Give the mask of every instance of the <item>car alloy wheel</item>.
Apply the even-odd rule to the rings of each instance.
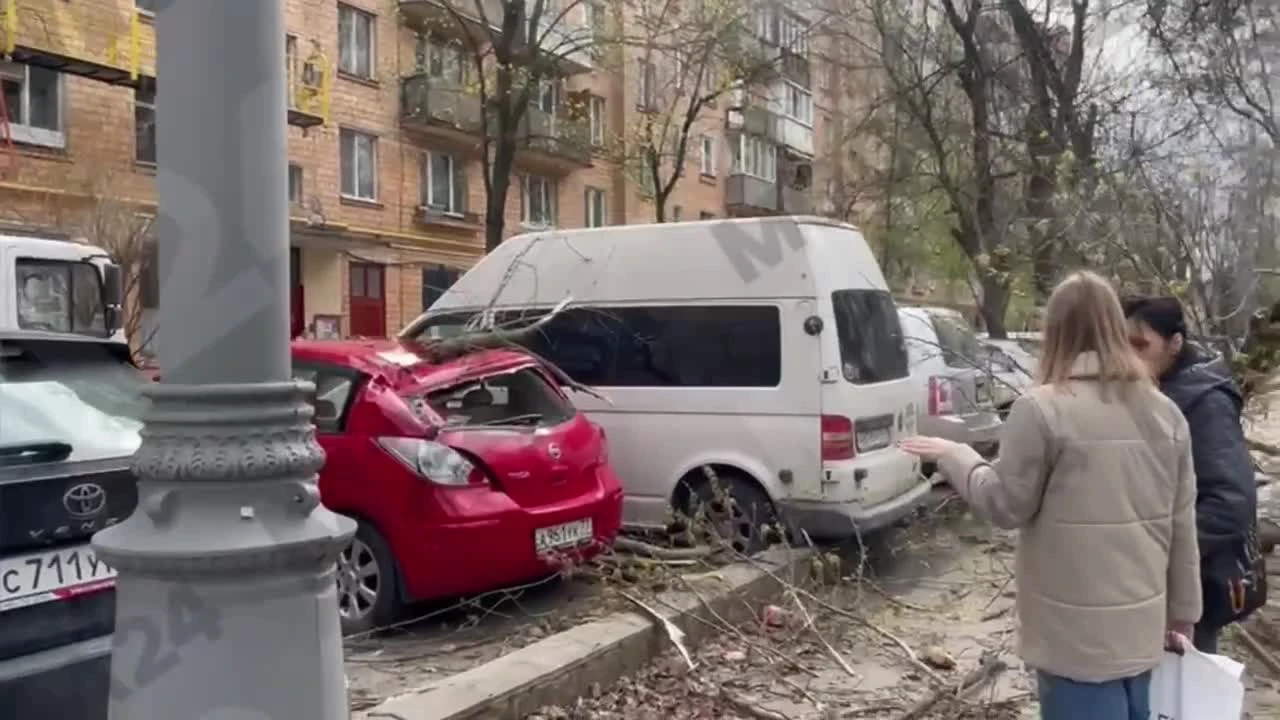
[[[374,610],[381,587],[381,574],[376,555],[370,547],[357,537],[340,554],[337,561],[337,591],[340,617],[346,620],[361,620],[369,616]]]

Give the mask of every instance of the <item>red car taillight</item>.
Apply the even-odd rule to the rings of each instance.
[[[842,416],[825,415],[821,416],[821,439],[822,461],[846,460],[851,459],[856,456],[854,422],[848,418]]]
[[[950,415],[953,411],[953,401],[951,384],[949,380],[941,377],[934,376],[929,378],[928,395],[928,415],[933,416]]]
[[[385,451],[421,477],[439,485],[450,486],[464,486],[488,482],[484,472],[456,450],[440,443],[420,438],[402,437],[379,437],[377,442]]]

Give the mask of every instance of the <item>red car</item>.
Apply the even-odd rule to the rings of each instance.
[[[318,480],[324,505],[359,522],[356,538],[337,563],[339,611],[345,633],[359,632],[397,621],[406,603],[433,598],[471,594],[529,581],[553,573],[561,562],[591,558],[613,542],[621,523],[622,489],[608,462],[604,431],[580,414],[544,367],[532,357],[512,351],[485,351],[435,365],[396,341],[295,341],[292,345],[294,376],[317,384],[315,424],[328,458]]]

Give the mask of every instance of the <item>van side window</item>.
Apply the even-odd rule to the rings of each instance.
[[[526,341],[529,349],[561,367],[572,379],[587,385],[611,387],[777,387],[781,380],[781,322],[779,309],[772,305],[713,305],[598,308],[578,307],[563,311]],[[548,310],[525,310],[498,314],[494,322],[508,327],[530,321]]]
[[[840,290],[832,293],[832,305],[841,356],[842,372],[846,380],[855,384],[867,384],[883,382],[907,377],[909,373],[908,357],[896,307],[889,292],[873,290]]]

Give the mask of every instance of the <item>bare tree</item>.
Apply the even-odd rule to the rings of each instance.
[[[713,115],[725,99],[740,113],[768,119],[767,98],[758,97],[760,87],[790,67],[804,74],[809,68],[808,52],[815,16],[798,8],[778,11],[786,17],[787,38],[764,38],[758,21],[772,22],[771,15],[761,15],[759,4],[743,0],[720,0],[698,4],[679,3],[672,0],[628,0],[620,6],[624,22],[635,29],[627,32],[622,55],[635,61],[637,114],[615,145],[616,160],[626,166],[653,204],[655,221],[667,221],[667,202],[684,175],[690,152],[701,133],[713,130],[719,119]]]
[[[596,19],[604,9],[592,0],[441,0],[439,13],[429,13],[416,19],[417,30],[422,38],[447,42],[461,49],[470,89],[479,99],[483,181],[486,199],[484,214],[486,248],[491,251],[504,240],[505,210],[518,151],[527,144],[573,141],[554,131],[556,123],[548,123],[549,136],[530,122],[530,106],[547,96],[554,112],[565,114],[564,79],[583,68],[594,45],[603,42],[602,26]]]

